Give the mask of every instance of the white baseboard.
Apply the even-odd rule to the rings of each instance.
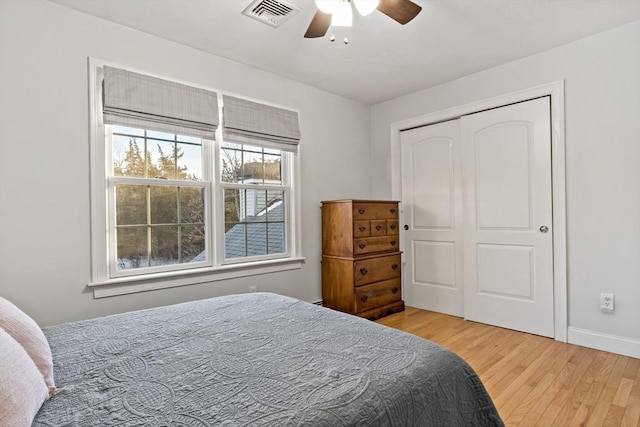
[[[619,336],[573,327],[568,327],[568,343],[596,349],[631,357],[640,358],[640,340]]]

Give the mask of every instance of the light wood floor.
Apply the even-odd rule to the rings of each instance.
[[[428,339],[452,350],[468,362],[480,376],[507,426],[625,426],[638,427],[640,423],[640,360],[578,346],[558,342],[551,339],[468,321],[452,316],[407,307],[405,311],[382,318],[376,322]]]

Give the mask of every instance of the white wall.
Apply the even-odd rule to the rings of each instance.
[[[595,332],[595,339],[601,342],[624,341],[640,354],[640,23],[636,22],[544,53],[529,57],[406,96],[373,106],[371,111],[372,161],[374,197],[391,197],[390,142],[390,127],[392,123],[563,79],[565,83],[568,279],[569,340],[583,344],[586,336]],[[599,294],[603,291],[616,294],[616,311],[610,315],[599,310]]]
[[[256,278],[245,278],[95,300],[86,285],[89,279],[89,182],[87,57],[91,56],[159,74],[290,107],[300,111],[303,140],[301,144],[303,251],[308,260],[302,269],[259,277],[259,288],[313,301],[320,300],[320,200],[351,197],[391,197],[389,124],[399,121],[565,78],[566,87],[566,140],[569,324],[574,330],[627,338],[636,344],[640,337],[640,21],[571,44],[387,102],[368,107],[286,79],[42,1],[0,0],[0,295],[12,300],[43,325],[237,292],[246,292]],[[600,291],[616,293],[616,312],[604,314],[597,308]]]
[[[249,67],[71,10],[46,1],[0,0],[0,295],[11,300],[44,325],[231,293],[245,292],[258,280],[259,290],[277,292],[314,302],[321,299],[320,200],[350,197],[371,197],[371,186],[369,157],[369,110],[367,106]],[[302,269],[265,275],[259,278],[245,278],[95,300],[86,285],[90,277],[90,246],[88,104],[88,84],[87,59],[91,56],[138,69],[289,107],[300,111],[301,130],[302,208],[302,253],[308,259]]]

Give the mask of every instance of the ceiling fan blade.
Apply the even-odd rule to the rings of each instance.
[[[377,9],[381,12],[403,25],[409,22],[419,14],[422,9],[422,7],[409,0],[380,0]]]
[[[331,23],[331,15],[318,10],[315,14],[304,36],[306,38],[312,38],[323,37],[326,33]]]

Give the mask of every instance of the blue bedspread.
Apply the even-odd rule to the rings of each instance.
[[[228,296],[70,323],[43,329],[53,350],[57,394],[44,404],[34,422],[35,426],[454,426],[498,426],[503,424],[481,381],[470,367],[452,352],[426,340],[352,316],[279,295],[255,293]]]

